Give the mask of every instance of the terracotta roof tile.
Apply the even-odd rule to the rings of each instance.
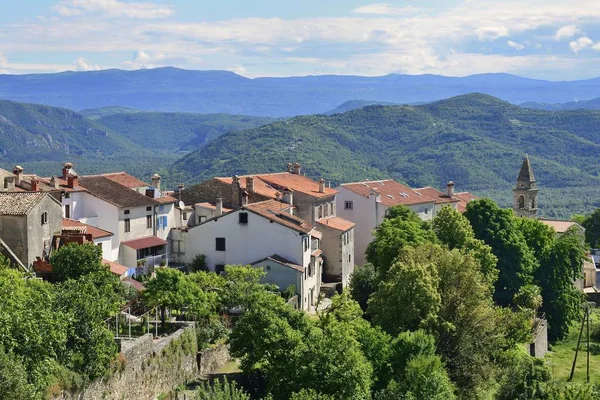
[[[111,273],[112,273],[118,276],[121,276],[127,272],[129,268],[120,264],[103,259],[102,262],[104,265],[108,265],[110,269]]]
[[[157,246],[166,245],[167,241],[155,236],[149,236],[145,237],[121,242],[122,245],[129,247],[136,250]]]
[[[144,284],[130,277],[126,277],[122,279],[122,282],[129,285],[135,289],[136,291],[141,292],[145,290],[146,288]]]
[[[573,221],[565,220],[550,219],[540,218],[539,221],[552,228],[558,233],[564,233],[570,228],[574,226],[579,226],[579,224]]]
[[[0,193],[0,215],[25,215],[48,193],[42,192],[10,192],[6,193]]]
[[[96,177],[87,177],[79,178],[81,185],[86,188],[89,193],[96,197],[115,205],[120,208],[126,208],[144,206],[149,206],[157,204],[155,200],[138,192],[113,181],[103,176],[98,176]]]
[[[86,233],[91,234],[93,239],[96,239],[108,237],[115,235],[113,233],[72,219],[62,218],[62,229],[65,230],[72,229],[85,230],[82,232]]]
[[[422,194],[434,200],[436,204],[451,203],[455,203],[460,201],[458,198],[454,197],[451,198],[447,196],[447,194],[440,191],[431,187],[425,187],[423,188],[413,189],[417,192]]]
[[[464,213],[466,211],[466,207],[469,202],[474,200],[478,200],[480,198],[468,192],[462,192],[460,193],[455,193],[455,197],[459,199],[459,202],[457,206],[457,210]]]
[[[200,203],[196,203],[195,205],[203,208],[214,210],[216,210],[216,204],[213,202],[204,202]],[[227,212],[234,210],[226,207],[223,207],[223,211],[224,213]]]
[[[242,207],[242,209],[246,209],[262,216],[272,221],[302,233],[306,234],[313,230],[313,226],[302,219],[289,213],[290,205],[274,200],[266,200],[266,201],[255,203]]]
[[[338,193],[337,191],[331,188],[325,187],[323,193],[319,193],[319,182],[305,176],[286,172],[281,173],[267,174],[260,174],[253,176],[265,182],[279,190],[286,189],[290,189],[295,192],[299,192],[317,198],[332,196]]]
[[[304,272],[304,268],[303,267],[288,260],[276,254],[273,255],[265,258],[255,262],[254,262],[249,265],[254,265],[267,260],[275,262],[279,264],[293,269],[297,271],[302,273]]]
[[[344,219],[340,217],[331,217],[323,219],[317,220],[316,223],[320,224],[326,227],[344,232],[349,230],[355,226],[356,224],[350,221]]]
[[[108,173],[93,175],[89,175],[81,176],[82,178],[95,177],[103,176],[112,181],[120,184],[121,185],[131,189],[141,187],[150,187],[147,183],[125,172],[117,172],[113,173]]]
[[[266,182],[254,175],[246,175],[244,176],[240,176],[240,187],[246,190],[246,177],[254,177],[254,192],[255,192],[266,197],[275,199],[278,190],[273,187]],[[232,185],[233,181],[233,177],[215,177],[215,179],[226,184]]]
[[[176,203],[179,201],[177,199],[171,196],[161,196],[163,197],[154,198],[154,200],[161,204],[165,204]]]
[[[350,183],[345,183],[340,186],[360,195],[368,198],[372,190],[377,190],[380,194],[381,203],[388,207],[392,207],[398,205],[410,205],[435,202],[435,200],[425,194],[420,193],[401,183],[388,179],[389,180],[370,181]]]

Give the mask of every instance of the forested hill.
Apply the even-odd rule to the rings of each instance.
[[[506,74],[482,74],[463,77],[450,77],[435,75],[408,75],[392,74],[375,77],[330,75],[280,78],[266,77],[250,79],[228,71],[199,71],[165,67],[161,68],[127,71],[114,69],[98,71],[72,71],[50,74],[12,75],[0,75],[0,99],[43,104],[77,110],[113,106],[125,107],[145,111],[219,113],[281,117],[325,113],[350,100],[404,104],[423,103],[474,92],[484,92],[515,104],[526,102],[561,103],[595,98],[600,92],[600,79],[565,82],[556,82],[532,79]]]
[[[589,210],[600,205],[600,163],[600,111],[575,111],[553,112],[520,108],[487,95],[471,94],[420,106],[370,106],[331,116],[318,115],[298,117],[249,130],[227,134],[179,160],[174,166],[173,173],[189,182],[197,182],[210,177],[258,172],[281,171],[288,162],[300,161],[308,175],[317,178],[323,177],[336,183],[377,178],[395,178],[416,187],[430,185],[442,188],[448,180],[453,180],[459,190],[468,190],[481,195],[489,194],[506,206],[510,204],[511,193],[524,153],[530,154],[541,190],[540,205],[546,215],[566,215]]]

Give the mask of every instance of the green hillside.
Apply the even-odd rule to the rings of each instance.
[[[99,118],[98,122],[120,133],[131,141],[154,151],[177,151],[194,150],[203,145],[209,140],[228,132],[236,130],[248,129],[274,122],[273,118],[223,114],[168,113],[152,112],[128,112],[108,114]]]
[[[541,188],[540,205],[547,216],[567,216],[574,212],[588,211],[600,205],[600,165],[596,161],[600,156],[600,112],[588,110],[553,112],[520,108],[487,95],[471,94],[421,106],[371,106],[331,116],[304,116],[245,131],[227,134],[179,160],[173,168],[173,175],[192,183],[217,175],[228,175],[258,172],[281,171],[289,161],[301,162],[307,174],[316,178],[323,177],[336,183],[366,179],[392,177],[416,187],[428,185],[442,188],[449,179],[455,181],[458,190],[468,190],[480,195],[491,195],[505,206],[510,204],[511,193],[524,153],[530,154],[538,181]]]
[[[89,119],[96,120],[103,117],[115,114],[119,114],[136,113],[141,111],[131,108],[124,107],[118,106],[107,106],[105,107],[89,109],[86,109],[79,111],[80,114]]]

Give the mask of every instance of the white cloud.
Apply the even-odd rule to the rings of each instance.
[[[76,60],[75,65],[75,70],[78,71],[87,71],[100,70],[100,67],[97,65],[91,64],[83,58],[80,57]]]
[[[524,49],[525,47],[523,44],[519,43],[510,40],[506,42],[510,47],[515,49],[518,51],[520,51]]]
[[[158,55],[154,57],[154,60],[146,51],[142,50],[134,51],[131,61],[126,61],[122,63],[123,68],[128,69],[139,69],[152,68],[155,66],[152,62],[162,58],[162,55]]]
[[[570,38],[574,36],[578,33],[580,33],[580,30],[574,25],[568,25],[562,27],[556,31],[556,33],[554,37],[556,41],[560,41],[562,39],[566,39]]]
[[[127,2],[116,0],[64,0],[54,6],[54,10],[60,15],[68,17],[80,16],[89,13],[97,13],[111,17],[139,18],[143,19],[162,18],[171,16],[174,12],[173,7],[147,2]]]
[[[353,13],[365,14],[388,15],[408,15],[418,13],[424,11],[424,9],[412,6],[396,7],[386,3],[375,3],[361,6],[352,10]]]
[[[570,42],[569,44],[570,48],[573,52],[577,54],[578,53],[584,49],[593,45],[593,42],[589,37],[585,36],[581,37],[576,40]]]

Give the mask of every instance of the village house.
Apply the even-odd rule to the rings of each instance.
[[[355,223],[354,233],[355,261],[356,265],[363,265],[366,261],[365,252],[370,242],[374,239],[373,231],[383,220],[387,214],[388,209],[401,204],[414,212],[423,220],[431,220],[440,211],[443,206],[448,205],[463,212],[467,202],[477,198],[468,192],[454,193],[454,182],[449,182],[447,186],[447,192],[443,193],[433,188],[429,187],[414,189],[396,181],[390,179],[386,180],[367,181],[342,184],[335,189],[339,192],[336,199],[338,216]]]
[[[191,263],[197,255],[204,255],[208,269],[219,273],[223,271],[225,265],[243,264],[261,268],[266,272],[265,282],[275,283],[283,292],[289,285],[294,285],[299,298],[299,308],[309,311],[314,310],[320,291],[322,264],[320,245],[322,235],[313,225],[295,215],[293,205],[275,200],[269,200],[248,204],[244,201],[242,206],[229,212],[217,215],[188,230],[186,244],[186,262]],[[218,211],[222,213],[222,200],[218,199]]]
[[[340,282],[346,286],[355,266],[354,247],[354,222],[346,220],[336,215],[336,197],[338,192],[327,185],[323,179],[316,181],[302,175],[301,166],[297,164],[288,164],[285,172],[228,177],[217,177],[185,190],[180,195],[185,205],[192,205],[194,210],[190,225],[193,226],[206,220],[215,213],[221,212],[219,207],[226,209],[236,209],[242,206],[244,202],[251,204],[268,200],[272,200],[291,205],[296,216],[323,232],[323,236],[320,246],[324,260],[322,279],[327,282]],[[216,202],[217,197],[221,202],[219,206]],[[191,249],[188,242],[186,252]]]
[[[27,269],[31,270],[33,263],[38,259],[46,259],[50,253],[53,236],[61,231],[62,214],[60,202],[47,193],[39,192],[0,192],[0,238],[4,244],[3,246],[11,250],[4,250],[15,255]]]

